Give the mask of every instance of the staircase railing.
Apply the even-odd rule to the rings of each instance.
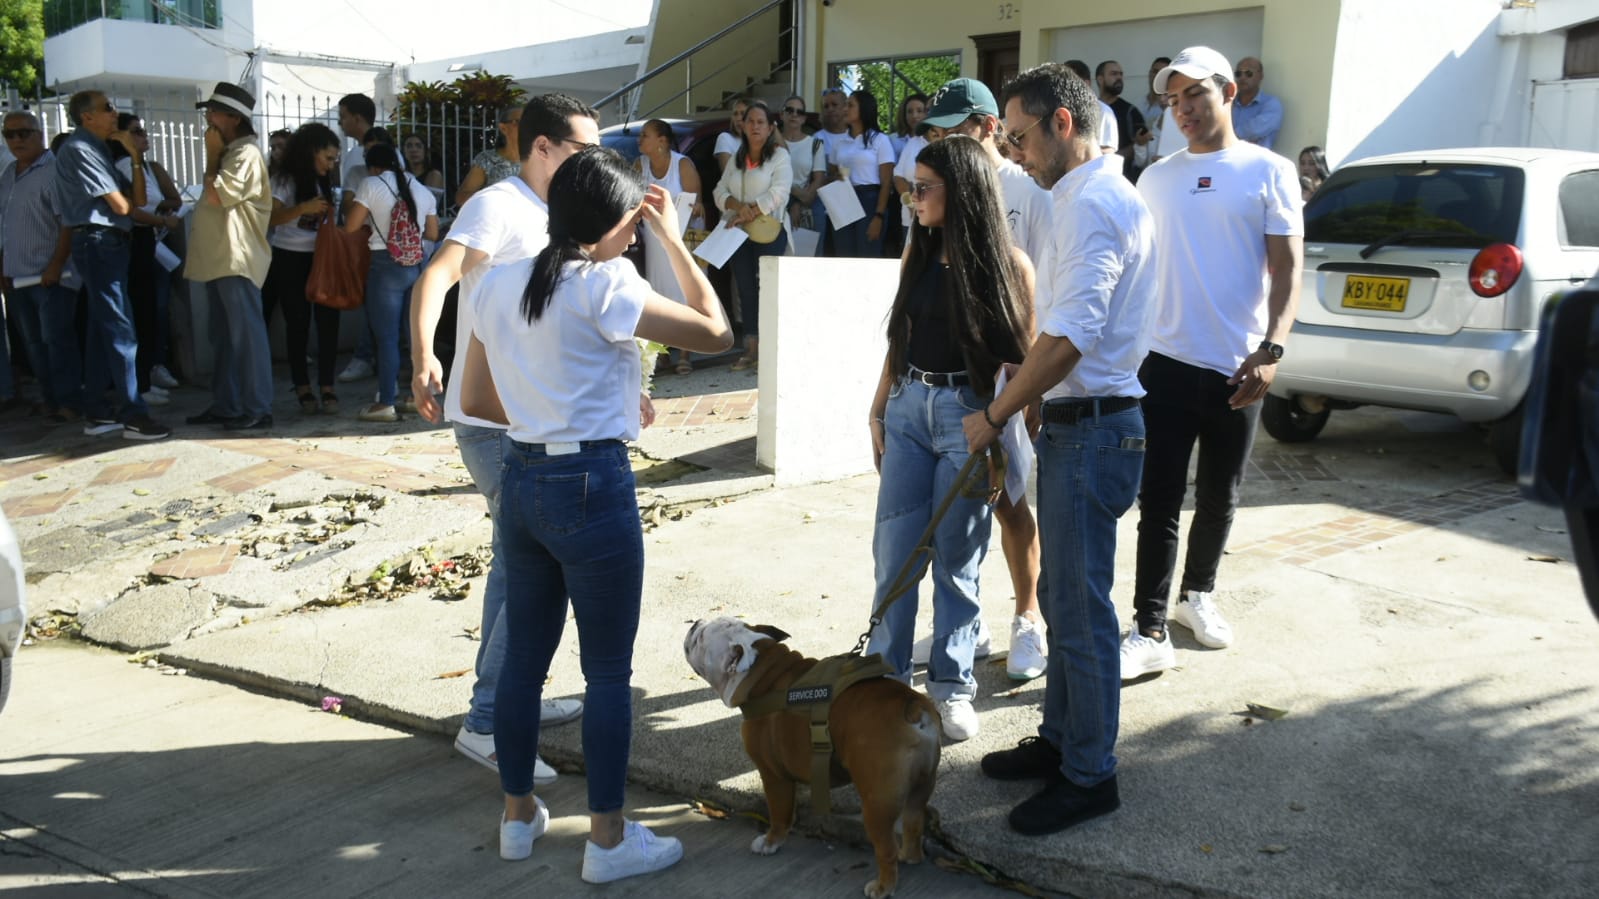
[[[770,0],[765,4],[607,95],[595,104],[595,108],[602,111],[612,103],[616,104],[617,118],[624,121],[646,119],[682,98],[685,116],[694,114],[694,92],[698,88],[762,49],[769,52],[775,45],[759,41],[729,61],[696,79],[693,62],[696,55],[783,5],[786,0]],[[787,39],[790,49],[789,57],[769,67],[765,74],[745,80],[743,87],[746,91],[787,69],[792,89],[797,89],[799,78],[801,2],[793,0],[793,19],[778,33],[776,47]],[[680,64],[684,66],[684,86],[642,113],[639,109],[643,87]]]

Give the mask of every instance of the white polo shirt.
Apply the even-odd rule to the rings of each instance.
[[[1036,271],[1042,272],[1047,263],[1052,234],[1052,201],[1050,192],[1045,190],[1017,164],[1008,160],[1002,160],[997,171],[1008,222],[1014,243],[1026,252]]]

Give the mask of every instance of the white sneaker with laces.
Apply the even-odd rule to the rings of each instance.
[[[535,796],[535,802],[537,807],[534,819],[530,822],[507,820],[502,813],[500,825],[500,854],[502,859],[512,861],[526,859],[531,855],[533,843],[547,831],[549,816],[547,807],[543,801]]]
[[[541,705],[541,725],[548,726],[564,724],[577,719],[583,712],[583,704],[580,700],[566,699],[544,699]]]
[[[980,721],[970,700],[964,698],[935,702],[942,721],[942,729],[945,736],[953,742],[960,742],[975,736],[980,732]]]
[[[1046,670],[1048,653],[1045,626],[1025,615],[1017,615],[1013,620],[1010,646],[1007,658],[1007,675],[1014,680],[1030,680],[1041,676]]]
[[[171,402],[168,396],[165,392],[158,393],[153,389],[142,394],[141,397],[147,406],[162,406],[167,405]]]
[[[1191,630],[1199,643],[1209,648],[1218,649],[1228,648],[1233,640],[1233,633],[1230,624],[1222,617],[1210,593],[1194,591],[1182,591],[1172,611],[1171,620]]]
[[[493,734],[471,731],[463,725],[458,733],[454,744],[457,751],[473,761],[496,772],[499,770]],[[544,786],[555,782],[558,778],[557,772],[545,763],[541,757],[535,756],[533,778],[535,785]]]
[[[373,376],[375,371],[372,365],[366,361],[359,358],[353,358],[344,370],[338,374],[337,380],[346,383],[357,381]]]
[[[603,849],[591,841],[586,842],[581,877],[585,882],[599,884],[666,869],[681,859],[683,851],[681,842],[677,838],[657,836],[645,826],[634,821],[624,819],[624,833],[622,841],[610,849]]]
[[[1176,665],[1175,653],[1170,640],[1169,632],[1163,634],[1161,639],[1157,640],[1143,635],[1134,627],[1124,638],[1120,647],[1121,680],[1131,680],[1144,675],[1169,669]]]
[[[974,651],[974,661],[986,659],[991,655],[992,651],[991,633],[985,620],[979,618],[979,630]],[[930,634],[913,644],[912,651],[912,664],[916,667],[925,667],[929,661],[933,636]]]
[[[166,366],[158,364],[151,369],[150,378],[152,384],[165,389],[172,389],[180,386],[179,382]]]

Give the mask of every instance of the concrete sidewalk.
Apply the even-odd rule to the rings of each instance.
[[[978,758],[1035,732],[1043,683],[1012,684],[999,660],[979,665],[981,735],[946,749],[935,800],[945,847],[1035,886],[1084,896],[1588,896],[1599,879],[1599,655],[1559,514],[1523,503],[1495,469],[1476,432],[1437,416],[1366,410],[1339,413],[1315,445],[1286,446],[1261,435],[1217,595],[1239,634],[1234,649],[1208,652],[1176,632],[1180,668],[1125,688],[1119,749],[1122,811],[1052,839],[1022,840],[1005,829],[1004,815],[1030,788],[985,781]],[[158,645],[169,663],[310,702],[337,694],[353,714],[433,733],[453,733],[465,708],[477,621],[477,584],[460,600],[452,583],[407,590],[418,574],[445,581],[437,562],[453,555],[466,569],[488,534],[446,432],[399,426],[291,422],[269,441],[177,441],[8,463],[4,503],[27,553],[35,607],[79,612],[86,632],[114,645]],[[662,480],[641,492],[648,558],[644,619],[636,654],[633,778],[648,788],[760,810],[759,785],[738,741],[737,713],[721,706],[681,659],[681,637],[692,619],[722,613],[783,626],[798,649],[820,656],[850,649],[869,614],[875,477],[775,491],[753,465],[753,376],[713,369],[659,382],[671,415],[640,440],[648,457],[691,464],[652,466]],[[996,543],[983,571],[984,608],[1000,649],[1007,643],[1010,587]],[[564,772],[582,764],[578,728],[548,731],[541,751]],[[547,696],[583,693],[571,634],[557,657]],[[1122,522],[1116,597],[1128,615],[1136,516]],[[814,826],[849,835],[852,790],[834,795],[844,813]],[[1251,703],[1287,711],[1276,721],[1248,712]],[[361,602],[350,581],[374,594]]]

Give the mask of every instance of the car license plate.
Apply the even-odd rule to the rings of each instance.
[[[1348,275],[1345,282],[1341,305],[1350,308],[1396,312],[1403,312],[1405,308],[1411,279]]]

